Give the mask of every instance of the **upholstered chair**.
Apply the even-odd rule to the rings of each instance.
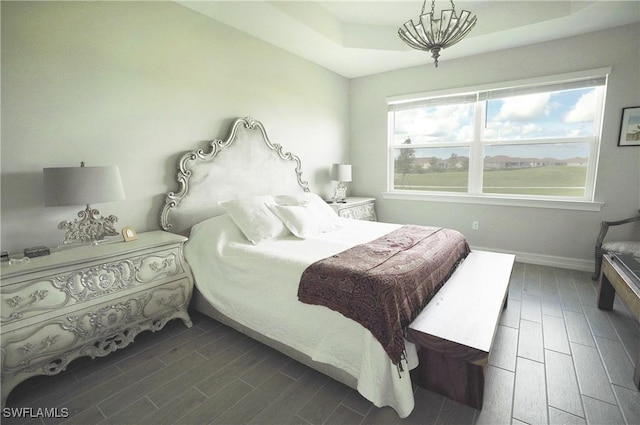
[[[615,226],[640,221],[640,215],[637,216],[617,221],[603,221],[601,224],[601,229],[596,242],[595,253],[595,271],[592,277],[592,281],[599,279],[601,270],[602,258],[605,253],[615,253],[632,255],[640,260],[640,240],[615,241],[603,242],[610,226]]]

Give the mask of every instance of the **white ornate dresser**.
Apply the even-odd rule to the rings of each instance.
[[[180,318],[189,328],[193,325],[187,311],[193,288],[193,279],[182,253],[185,237],[161,231],[140,233],[137,240],[129,242],[115,242],[63,250],[44,257],[33,258],[26,264],[2,265],[0,314],[1,336],[1,386],[3,407],[10,391],[23,380],[36,375],[55,375],[64,370],[70,361],[81,356],[99,357],[104,356],[131,343],[137,334],[145,330],[158,331],[171,319]]]
[[[337,213],[340,217],[372,221],[377,221],[377,218],[375,210],[375,198],[353,197],[348,197],[345,203],[331,203],[330,205]]]

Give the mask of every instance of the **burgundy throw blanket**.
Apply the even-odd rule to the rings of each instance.
[[[301,302],[326,306],[359,323],[370,331],[380,342],[394,364],[399,366],[404,354],[404,330],[422,310],[444,284],[456,267],[469,253],[470,249],[463,235],[451,229],[406,225],[376,240],[355,246],[331,257],[315,262],[304,271],[299,286],[298,297]]]

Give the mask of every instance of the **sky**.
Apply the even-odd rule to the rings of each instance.
[[[604,87],[598,87],[509,97],[487,101],[486,124],[483,130],[483,139],[493,141],[535,140],[554,141],[567,137],[592,137],[597,128],[594,124],[598,118],[598,91]],[[438,142],[461,142],[473,140],[473,104],[461,104],[434,106],[396,111],[395,119],[396,129],[396,142],[401,143],[410,137],[412,144]],[[589,157],[589,143],[559,144],[539,144],[527,146],[505,146],[488,148],[484,155],[504,155],[524,157],[552,157],[560,159],[575,157]],[[438,149],[437,156],[443,155],[449,157],[451,153],[461,154],[459,149]],[[421,149],[416,151],[416,156],[431,156],[436,152],[430,149]]]

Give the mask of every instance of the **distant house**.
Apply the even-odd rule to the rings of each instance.
[[[565,160],[568,166],[587,166],[587,158],[581,157],[576,157]]]
[[[525,158],[513,157],[502,155],[496,155],[498,156],[488,157],[485,158],[485,169],[504,169],[525,168],[529,168],[545,166],[587,166],[587,158],[577,157],[567,159],[545,158]]]
[[[421,157],[415,158],[415,163],[425,170],[429,170],[433,168],[442,169],[464,169],[468,167],[469,159],[467,156],[454,156],[444,159],[433,157]]]
[[[486,157],[484,163],[485,169],[501,169],[524,168],[529,168],[538,166],[542,166],[539,159],[531,158],[521,158],[513,157],[502,155],[497,155],[499,156]]]

